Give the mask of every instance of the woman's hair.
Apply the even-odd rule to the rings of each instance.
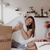
[[[26,19],[26,20],[30,18],[33,20],[32,24],[28,26],[27,27],[27,31],[30,29],[32,29],[32,37],[36,36],[35,35],[35,21],[33,17],[32,16],[28,16]]]

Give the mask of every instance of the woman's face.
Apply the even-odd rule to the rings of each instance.
[[[25,23],[26,23],[26,26],[28,26],[32,24],[33,20],[30,18],[28,18]]]

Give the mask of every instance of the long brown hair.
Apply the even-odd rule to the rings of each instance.
[[[30,18],[33,20],[32,24],[28,26],[27,27],[27,31],[30,29],[32,29],[32,37],[36,36],[35,35],[35,21],[33,17],[32,16],[28,16],[26,19],[26,20]]]

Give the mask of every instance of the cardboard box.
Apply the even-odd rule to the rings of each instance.
[[[10,26],[0,26],[0,50],[10,50],[11,48],[12,35],[12,27]]]

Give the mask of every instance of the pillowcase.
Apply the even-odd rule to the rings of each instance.
[[[8,26],[12,26],[12,30],[16,25],[17,27],[17,25],[20,20],[23,24],[23,27],[26,32],[27,32],[27,27],[26,29],[25,21],[23,13],[22,14],[11,21],[6,24],[3,25]],[[12,34],[12,39],[13,39],[18,42],[20,43],[22,43],[20,42],[25,40],[22,35],[20,30],[17,31]]]
[[[27,31],[26,28],[25,21],[23,13],[21,15],[15,18],[9,22],[3,25],[10,26],[12,26],[12,30],[16,25],[17,27],[18,22],[20,21],[24,24],[23,29],[24,27],[25,31]]]
[[[35,42],[36,45],[38,49],[38,50],[50,50],[50,45],[44,45],[45,44],[49,43],[49,42]],[[41,46],[41,45],[44,45],[44,46]],[[40,46],[41,46],[41,47]]]

